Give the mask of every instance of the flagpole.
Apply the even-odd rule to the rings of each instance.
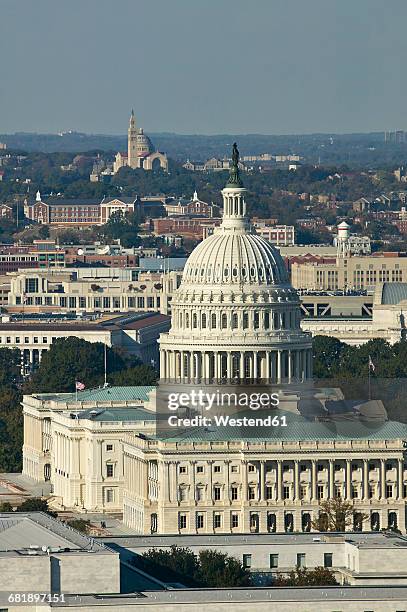
[[[104,387],[108,386],[107,385],[107,346],[105,341],[104,346]]]
[[[371,369],[370,362],[369,360],[368,369],[368,399],[370,402],[371,396]]]

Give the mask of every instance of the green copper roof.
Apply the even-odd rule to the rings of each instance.
[[[65,403],[70,402],[114,402],[125,401],[142,400],[146,401],[150,392],[156,387],[152,386],[117,386],[115,387],[110,387],[84,390],[77,393],[41,394],[35,395],[41,399]]]
[[[146,421],[155,421],[156,416],[154,412],[147,411],[141,408],[113,408],[111,409],[102,409],[98,410],[92,409],[87,410],[78,413],[78,418],[101,422],[123,422]]]

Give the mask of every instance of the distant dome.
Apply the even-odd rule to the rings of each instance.
[[[207,238],[197,246],[188,259],[183,274],[182,285],[190,284],[196,285],[238,285],[289,286],[288,274],[280,253],[267,241],[254,233],[242,232],[231,232],[221,226],[217,232]]]

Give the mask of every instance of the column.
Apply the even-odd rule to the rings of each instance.
[[[380,462],[380,499],[383,499],[382,500],[386,498],[386,461],[382,459]]]
[[[366,502],[369,498],[369,469],[369,464],[367,459],[363,459],[363,485],[362,483],[363,490],[363,498]]]
[[[230,479],[229,475],[230,465],[230,460],[225,460],[224,464],[225,468],[225,497],[228,504],[230,504],[231,499],[230,492]]]
[[[265,461],[261,459],[260,464],[260,484],[259,497],[259,501],[264,501],[265,499]]]
[[[268,350],[266,353],[266,377],[265,375],[266,382],[268,382],[272,380],[271,369],[271,354]]]
[[[244,364],[245,354],[243,350],[240,354],[240,377],[241,379],[245,378],[245,373]]]
[[[397,483],[398,499],[401,500],[403,499],[403,484],[404,468],[403,461],[402,459],[398,459],[397,470]]]
[[[300,488],[299,475],[299,460],[294,460],[294,499],[295,501],[300,500],[300,496],[299,492]]]
[[[282,362],[281,364],[282,358],[282,354],[281,356],[282,351],[278,350],[277,353],[277,382],[280,383],[281,383],[282,379]]]
[[[334,473],[334,460],[330,458],[329,463],[328,484],[328,497],[332,499],[335,495]]]
[[[213,461],[211,460],[207,460],[208,478],[208,502],[211,506],[213,503],[213,494],[212,475],[212,467]]]
[[[312,500],[316,500],[318,499],[317,494],[317,464],[316,460],[312,460],[311,463],[311,498]]]
[[[232,365],[232,352],[229,351],[227,354],[227,379],[230,380],[233,378]]]
[[[276,501],[280,501],[282,498],[282,461],[278,459],[277,464],[277,468],[276,489]]]
[[[346,500],[349,501],[352,499],[351,490],[351,460],[347,459],[346,462],[346,475],[345,494]]]
[[[258,377],[258,353],[257,351],[253,351],[253,379],[255,379],[255,381]]]
[[[242,465],[242,501],[245,502],[248,500],[248,488],[247,467],[247,462],[246,460],[242,460],[241,467]]]

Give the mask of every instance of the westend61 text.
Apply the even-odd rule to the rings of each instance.
[[[173,415],[168,418],[168,424],[173,427],[208,427],[212,425],[220,426],[239,427],[287,427],[287,420],[285,415],[279,416],[269,416],[262,418],[253,418],[245,416],[236,418],[226,415],[214,415],[214,417],[198,416],[191,418],[180,418],[175,415]]]

